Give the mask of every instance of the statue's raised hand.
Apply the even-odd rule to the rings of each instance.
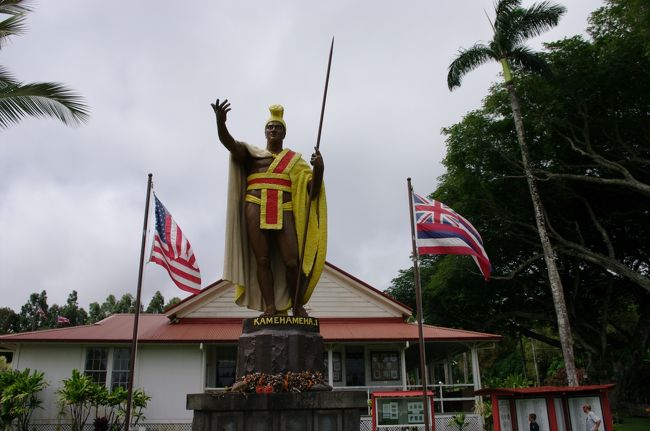
[[[215,103],[211,105],[215,113],[216,117],[217,124],[221,123],[223,125],[226,121],[227,117],[227,113],[231,110],[230,104],[226,98],[220,103],[218,98]]]

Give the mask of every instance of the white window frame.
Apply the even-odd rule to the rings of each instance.
[[[101,384],[113,391],[113,372],[122,372],[127,371],[127,376],[129,370],[115,370],[114,365],[115,351],[118,349],[125,349],[130,350],[130,347],[120,346],[100,346],[95,345],[91,346],[86,346],[84,350],[83,363],[83,375],[89,375],[86,373],[100,371],[105,372],[105,378],[103,382],[98,382],[96,383]],[[106,366],[106,370],[90,370],[86,369],[88,354],[91,349],[101,349],[107,351]],[[130,355],[129,360],[130,362]]]

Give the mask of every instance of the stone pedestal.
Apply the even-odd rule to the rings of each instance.
[[[243,323],[243,331],[238,343],[236,374],[237,378],[256,372],[271,374],[277,374],[290,371],[294,372],[311,371],[323,372],[323,340],[319,331],[319,319],[309,317],[305,318],[286,316],[274,316],[245,319]]]
[[[358,431],[360,427],[360,410],[367,410],[367,395],[365,391],[334,392],[330,391],[295,392],[259,394],[234,392],[191,394],[187,395],[187,410],[194,410],[192,431]],[[254,373],[277,374],[288,372],[323,372],[323,341],[320,335],[318,319],[287,316],[274,316],[245,319],[242,335],[239,340],[237,359],[237,378]]]
[[[360,409],[367,409],[367,396],[365,391],[338,391],[336,392],[320,392],[253,394],[230,393],[212,394],[188,394],[187,399],[187,410],[194,410],[192,431],[337,431],[360,431]]]

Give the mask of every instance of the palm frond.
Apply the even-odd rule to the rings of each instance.
[[[524,46],[519,46],[512,50],[508,58],[513,65],[524,70],[530,71],[546,75],[550,74],[550,69],[548,65],[540,54],[533,51],[529,48]]]
[[[564,6],[557,4],[552,4],[547,1],[534,4],[529,8],[521,10],[521,15],[517,17],[516,28],[513,36],[516,44],[520,43],[527,39],[537,36],[546,31],[556,26],[562,16],[567,11]]]
[[[18,85],[20,84],[13,75],[11,75],[9,71],[4,67],[0,65],[0,91],[7,86]]]
[[[494,51],[489,47],[483,44],[478,43],[468,49],[461,49],[458,55],[449,66],[447,81],[449,89],[452,90],[460,85],[463,76],[477,67],[491,59],[498,60],[498,57]]]
[[[10,36],[23,34],[26,28],[25,23],[25,15],[18,15],[13,15],[1,21],[0,22],[0,47],[4,46],[8,37]]]
[[[517,8],[520,8],[521,4],[521,0],[499,0],[495,6],[496,18],[498,21],[499,17],[508,15],[511,11]],[[496,28],[496,21],[495,26]]]
[[[0,0],[0,14],[13,15],[17,15],[26,13],[32,10],[29,4],[31,2],[24,0]]]
[[[8,85],[0,86],[0,129],[6,128],[11,124],[17,123],[26,116],[56,118],[65,124],[74,126],[79,125],[87,121],[89,112],[87,107],[80,96],[58,83],[34,83],[21,85]]]
[[[495,7],[495,14],[496,12],[493,28],[495,32],[503,32],[508,33],[508,28],[512,22],[511,18],[513,13],[522,9],[520,0],[501,0]]]

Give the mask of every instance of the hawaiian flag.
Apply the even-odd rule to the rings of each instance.
[[[491,271],[491,264],[483,246],[481,236],[469,221],[441,202],[428,199],[413,193],[416,229],[416,243],[418,254],[446,254],[469,255],[473,257],[485,279],[489,279]]]
[[[195,294],[200,292],[201,280],[200,271],[190,244],[169,212],[155,195],[155,229],[154,238],[150,261],[159,264],[165,268],[176,285],[181,289]]]

